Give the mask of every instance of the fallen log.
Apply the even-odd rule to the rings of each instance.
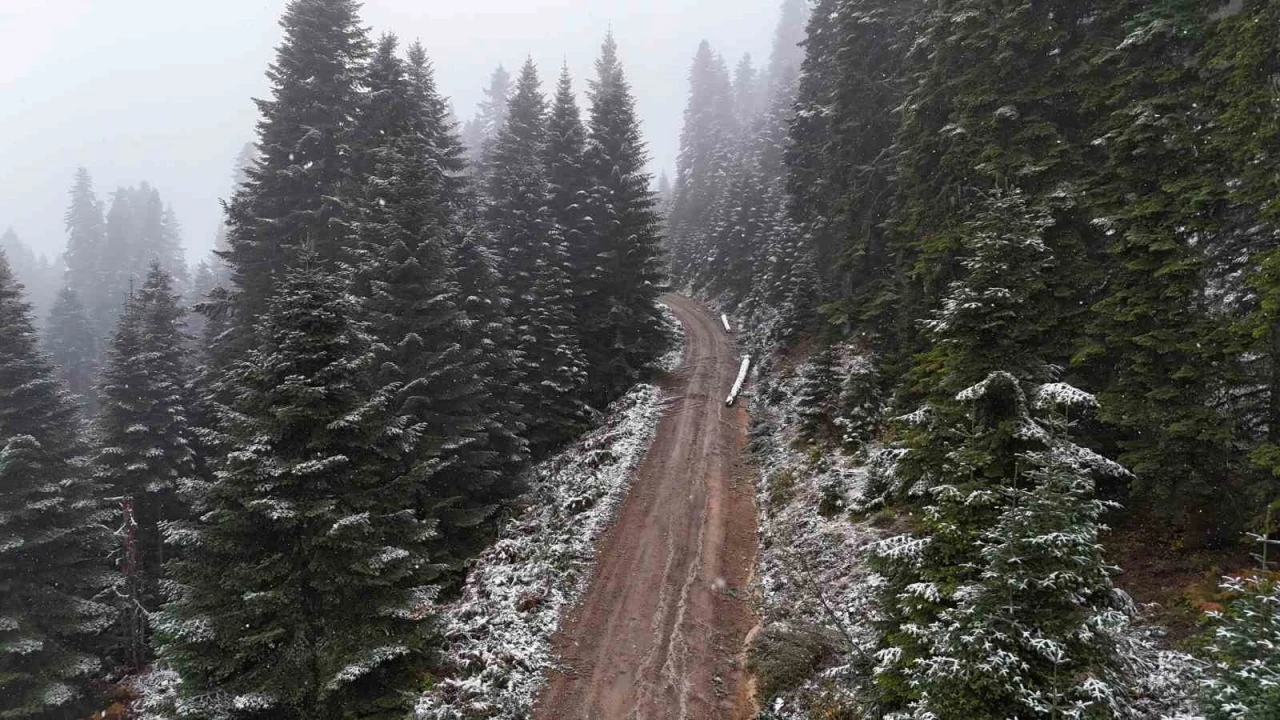
[[[729,395],[725,402],[726,406],[732,406],[740,393],[745,382],[750,364],[750,356],[744,356],[741,365],[737,378]]]

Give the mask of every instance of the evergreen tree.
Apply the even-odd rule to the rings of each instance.
[[[470,326],[458,303],[462,294],[454,272],[450,240],[460,229],[454,216],[449,183],[436,161],[442,131],[429,68],[421,55],[409,65],[417,70],[400,76],[392,70],[394,39],[384,39],[375,55],[371,77],[382,77],[389,101],[401,107],[380,107],[378,116],[398,118],[375,135],[383,140],[375,149],[362,227],[361,260],[355,287],[370,325],[380,381],[395,413],[410,418],[420,429],[421,443],[402,459],[404,473],[418,478],[421,512],[440,519],[441,531],[432,543],[433,558],[460,567],[491,527],[493,505],[490,497],[476,497],[496,486],[504,494],[516,485],[507,454],[522,447],[502,423],[512,420],[492,414],[492,387],[509,378],[492,378],[487,370],[488,361],[478,343],[462,341],[480,329]]]
[[[644,169],[647,158],[630,89],[617,55],[617,45],[610,34],[596,63],[597,75],[590,88],[591,107],[586,158],[587,173],[592,183],[588,203],[595,226],[591,243],[596,261],[587,286],[589,316],[581,338],[589,370],[589,398],[601,407],[622,394],[646,373],[661,355],[667,341],[657,300],[665,284],[662,274],[663,255],[660,245],[660,221],[655,211],[649,178]]]
[[[781,16],[775,34],[768,67],[765,78],[771,93],[775,95],[784,88],[793,84],[799,76],[806,53],[803,45],[806,34],[806,28],[810,15],[809,4],[804,0],[782,0]]]
[[[263,309],[276,280],[290,265],[294,256],[305,248],[313,248],[324,263],[342,259],[343,243],[349,238],[349,195],[353,158],[349,145],[353,140],[353,123],[358,114],[360,88],[369,43],[358,17],[358,3],[353,0],[290,0],[281,22],[285,37],[267,74],[272,86],[270,99],[257,101],[261,117],[258,126],[258,156],[228,206],[228,249],[226,258],[232,268],[236,288],[235,317],[240,333],[247,332]]]
[[[828,441],[836,412],[839,396],[836,390],[839,383],[836,368],[836,352],[833,346],[828,345],[820,350],[806,367],[798,390],[797,407],[799,413],[801,437],[813,442]]]
[[[110,513],[103,510],[100,490],[87,480],[83,466],[84,445],[74,407],[44,356],[38,351],[35,331],[19,284],[15,282],[5,257],[0,253],[0,648],[0,716],[17,719],[50,720],[84,716],[95,708],[91,685],[104,669],[98,653],[104,644],[99,636],[115,622],[111,606],[101,598],[116,581],[103,564],[111,542]]]
[[[547,123],[546,164],[550,195],[549,206],[556,226],[564,242],[570,286],[574,294],[575,327],[580,333],[588,318],[587,295],[595,260],[592,254],[594,226],[589,213],[589,193],[592,187],[585,168],[586,129],[583,123],[567,66],[562,69]]]
[[[671,235],[669,243],[677,265],[685,275],[680,280],[688,282],[695,278],[689,273],[712,273],[713,262],[710,255],[715,250],[714,242],[706,237],[717,195],[723,191],[731,156],[734,133],[734,97],[727,69],[721,57],[705,41],[700,44],[690,71],[690,94],[684,117],[673,204],[669,220]]]
[[[458,134],[457,125],[447,101],[438,90],[432,65],[422,45],[416,41],[408,47],[406,74],[413,92],[421,105],[422,119],[430,153],[430,162],[441,174],[438,207],[441,213],[441,224],[448,224],[459,221],[472,211],[474,200],[466,174],[466,148]]]
[[[734,126],[740,134],[752,131],[758,119],[765,98],[760,76],[753,64],[750,54],[746,54],[741,59],[735,69],[733,78],[732,91],[734,114]]]
[[[488,176],[487,165],[490,145],[497,136],[506,121],[511,92],[511,74],[500,64],[491,75],[489,83],[483,91],[484,96],[481,101],[475,117],[467,123],[463,131],[462,141],[467,151],[468,166],[482,184]]]
[[[304,255],[282,282],[258,328],[259,343],[228,371],[235,397],[217,410],[226,453],[218,458],[215,480],[195,493],[196,519],[170,526],[166,537],[183,551],[169,566],[180,593],[162,612],[157,628],[161,656],[181,673],[181,716],[325,720],[329,718],[401,718],[411,709],[427,654],[430,625],[425,614],[437,569],[426,551],[435,526],[418,508],[419,477],[400,473],[400,459],[420,442],[422,428],[391,410],[392,398],[370,386],[375,354],[341,278],[324,269],[319,261]]]
[[[129,662],[137,670],[148,654],[148,616],[159,608],[162,598],[160,586],[166,554],[160,531],[166,522],[178,520],[185,512],[177,494],[180,487],[193,481],[195,466],[188,392],[190,381],[183,318],[185,314],[167,271],[156,261],[139,291],[128,299],[109,347],[100,385],[101,409],[96,428],[97,451],[94,465],[96,481],[112,495],[128,502],[130,512],[126,546],[122,554],[127,555],[125,611]]]
[[[70,194],[70,203],[64,217],[68,237],[65,255],[67,271],[66,285],[84,295],[83,299],[92,307],[96,307],[106,299],[97,296],[97,290],[102,284],[99,277],[105,242],[105,227],[103,210],[87,169],[81,167],[77,171]]]
[[[12,271],[17,281],[21,282],[27,290],[29,301],[37,318],[47,316],[63,280],[63,273],[43,255],[38,255],[20,239],[12,228],[8,228],[0,237],[0,250],[8,256]]]
[[[50,313],[44,338],[44,345],[68,390],[86,406],[90,415],[96,414],[97,396],[95,382],[100,354],[98,342],[94,329],[78,293],[71,286],[62,289]]]
[[[1129,34],[1119,53],[1112,56],[1114,105],[1100,137],[1106,160],[1090,195],[1095,225],[1105,229],[1111,261],[1107,295],[1096,304],[1087,342],[1076,361],[1100,365],[1107,371],[1099,418],[1113,427],[1121,461],[1135,472],[1134,495],[1180,527],[1184,539],[1195,543],[1219,543],[1234,535],[1244,516],[1229,517],[1223,493],[1230,487],[1233,439],[1230,426],[1212,401],[1221,392],[1227,342],[1207,305],[1200,234],[1216,230],[1216,188],[1196,159],[1201,111],[1189,96],[1197,71],[1189,64],[1170,65],[1169,57],[1188,57],[1203,16],[1187,4],[1162,4],[1142,13],[1125,12]],[[1202,510],[1212,505],[1220,510],[1208,519]]]
[[[919,359],[916,374],[933,392],[927,409],[912,416],[897,491],[900,499],[919,498],[925,506],[916,514],[921,530],[884,541],[873,556],[873,565],[883,576],[878,661],[865,705],[875,713],[946,718],[1001,716],[1016,706],[1029,717],[1054,717],[1070,711],[1081,717],[1118,717],[1126,696],[1114,647],[1124,617],[1097,547],[1098,517],[1107,508],[1093,499],[1094,475],[1126,476],[1118,466],[1073,443],[1059,406],[1093,406],[1093,398],[1066,384],[1049,384],[1042,340],[1036,329],[1039,309],[1054,300],[1046,280],[1056,260],[1045,241],[1055,221],[1051,208],[1032,206],[1021,192],[989,195],[977,217],[964,226],[964,276],[954,282],[927,327],[936,345]]]
[[[523,367],[519,382],[525,395],[521,401],[528,412],[527,437],[536,458],[544,455],[581,430],[585,412],[580,397],[586,377],[583,357],[574,328],[574,297],[563,240],[552,211],[545,159],[547,151],[546,106],[536,69],[531,59],[523,68],[509,106],[506,122],[491,146],[486,217],[493,250],[501,258],[500,273],[511,300],[509,311]]]

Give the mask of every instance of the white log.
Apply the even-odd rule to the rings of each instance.
[[[732,406],[740,393],[745,382],[750,364],[750,356],[744,356],[741,365],[737,378],[729,395],[726,401],[726,406]]]
[[[721,318],[724,328],[727,333],[733,333],[727,314],[722,314]]]

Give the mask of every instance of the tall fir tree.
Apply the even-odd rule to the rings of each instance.
[[[574,293],[575,327],[580,334],[588,315],[587,290],[595,259],[592,255],[594,225],[589,213],[589,193],[592,187],[585,168],[586,133],[569,72],[566,65],[561,72],[547,122],[546,165],[550,193],[549,204],[554,221],[563,239],[571,287]]]
[[[83,403],[89,416],[96,414],[97,392],[95,385],[100,356],[99,343],[92,323],[78,293],[70,286],[66,286],[60,292],[48,318],[44,335],[44,348],[48,352],[69,392]]]
[[[276,283],[299,252],[312,247],[323,262],[339,261],[350,235],[354,121],[358,115],[364,68],[370,45],[358,16],[359,3],[354,0],[290,0],[281,21],[285,37],[267,74],[271,84],[271,98],[256,101],[261,115],[258,125],[257,158],[228,205],[228,259],[236,289],[235,322],[242,334],[254,325]]]
[[[648,372],[665,349],[667,341],[657,300],[665,285],[660,231],[661,227],[645,166],[648,157],[641,138],[634,99],[617,54],[617,44],[610,33],[596,63],[597,76],[590,86],[591,107],[586,155],[587,173],[592,183],[588,203],[595,226],[591,244],[596,262],[587,285],[589,316],[581,338],[589,373],[588,397],[601,407],[612,401]]]
[[[488,176],[487,163],[491,145],[505,123],[512,91],[510,73],[500,64],[492,73],[488,84],[483,90],[483,97],[475,115],[463,129],[462,140],[467,152],[468,165],[473,176],[483,184]]]
[[[419,477],[402,473],[398,460],[420,443],[422,427],[391,410],[392,400],[370,380],[376,357],[341,277],[323,268],[324,263],[305,254],[281,283],[259,325],[259,343],[227,372],[237,390],[229,404],[217,408],[226,453],[218,458],[215,479],[195,493],[195,519],[170,526],[167,536],[181,551],[169,566],[179,594],[162,612],[157,626],[161,657],[182,675],[180,708],[182,716],[291,719],[401,718],[411,709],[429,647],[428,607],[438,569],[426,551],[435,526],[418,508]]]
[[[535,65],[530,59],[523,67],[510,103],[505,124],[493,142],[489,160],[492,172],[487,185],[486,219],[492,248],[501,260],[500,273],[511,300],[509,311],[522,363],[522,402],[528,413],[526,433],[535,457],[543,456],[579,431],[586,419],[581,397],[586,378],[583,356],[574,322],[574,298],[563,239],[550,204],[551,194],[545,162],[547,150],[547,110]]]
[[[372,94],[384,92],[397,108],[374,106],[381,118],[397,118],[375,135],[382,141],[374,148],[366,207],[361,224],[361,254],[355,287],[374,339],[379,377],[396,413],[410,418],[421,428],[421,443],[401,460],[404,472],[419,478],[419,504],[425,516],[438,517],[442,530],[432,542],[433,558],[458,570],[488,535],[494,519],[492,498],[480,496],[498,486],[500,494],[512,493],[516,483],[511,453],[521,454],[522,444],[504,424],[516,420],[496,414],[491,393],[507,377],[494,378],[489,371],[489,362],[479,344],[462,339],[481,330],[469,324],[459,304],[461,293],[451,254],[451,240],[461,232],[453,203],[453,180],[437,162],[442,138],[449,135],[434,95],[434,82],[424,56],[411,55],[407,73],[396,73],[394,39],[383,39],[376,54],[370,77],[383,78]]]
[[[102,206],[94,188],[91,176],[85,168],[81,167],[77,171],[70,193],[70,202],[64,217],[65,227],[68,235],[65,256],[67,271],[67,285],[81,293],[86,293],[85,300],[94,305],[103,299],[89,293],[100,286],[98,275],[105,242],[105,224]]]
[[[85,446],[75,408],[49,362],[39,351],[29,309],[2,253],[0,253],[0,648],[0,717],[28,720],[54,720],[84,716],[96,708],[92,684],[105,670],[100,654],[106,644],[101,636],[115,623],[113,608],[104,597],[117,583],[105,562],[111,546],[112,514],[104,508],[102,491],[89,480],[84,465]]]
[[[927,378],[933,397],[906,428],[906,455],[901,462],[899,498],[919,501],[915,531],[882,541],[873,552],[873,566],[881,574],[879,635],[873,684],[863,700],[865,711],[880,716],[958,718],[1003,716],[1014,708],[1025,717],[1122,717],[1127,695],[1116,647],[1125,622],[1125,607],[1111,587],[1111,571],[1098,550],[1099,517],[1109,506],[1095,499],[1094,480],[1097,475],[1126,476],[1125,470],[1073,442],[1062,409],[1092,411],[1094,398],[1049,376],[1037,327],[1038,310],[1054,300],[1047,278],[1057,261],[1045,240],[1055,222],[1054,209],[1030,204],[1023,193],[988,195],[976,217],[964,226],[963,276],[954,281],[927,326],[935,347],[918,359],[917,374]]]
[[[692,273],[711,274],[711,253],[715,250],[714,241],[706,237],[716,196],[724,186],[731,159],[734,135],[734,97],[728,71],[722,58],[714,52],[708,42],[703,41],[697,50],[690,72],[690,92],[681,135],[673,204],[668,222],[670,227],[669,247],[684,275],[679,279],[686,282],[693,280]]]
[[[1117,52],[1110,55],[1112,105],[1097,137],[1106,155],[1090,193],[1094,225],[1105,230],[1110,266],[1106,295],[1096,303],[1087,341],[1076,361],[1104,369],[1099,418],[1110,426],[1123,463],[1136,473],[1131,504],[1143,504],[1175,525],[1186,542],[1220,544],[1233,538],[1245,516],[1233,478],[1233,432],[1214,399],[1221,393],[1229,343],[1207,304],[1202,236],[1218,231],[1219,189],[1197,159],[1203,110],[1190,95],[1197,78],[1192,55],[1208,9],[1184,3],[1163,3],[1153,7],[1116,8],[1116,23],[1129,33]],[[1187,62],[1169,63],[1169,58],[1185,58]]]
[[[163,524],[181,519],[185,510],[178,491],[195,478],[194,436],[189,397],[191,382],[187,339],[183,332],[185,311],[174,289],[171,275],[156,261],[140,289],[128,299],[109,346],[100,384],[101,410],[96,423],[95,481],[130,509],[122,554],[127,556],[125,607],[127,658],[136,671],[149,656],[149,617],[163,602],[161,583],[167,554],[162,537]]]

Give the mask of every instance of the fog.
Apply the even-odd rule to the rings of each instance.
[[[24,241],[49,256],[60,252],[65,240],[62,225],[68,189],[77,165],[89,168],[100,194],[145,180],[156,186],[177,212],[189,258],[198,258],[211,247],[221,211],[218,201],[230,192],[232,164],[242,144],[253,139],[256,110],[250,98],[267,94],[264,72],[281,34],[277,22],[285,1],[225,0],[213,3],[152,0],[5,0],[0,3],[0,157],[5,173],[0,185],[0,231],[11,225]],[[434,61],[440,86],[452,99],[458,116],[470,118],[491,70],[500,62],[514,72],[527,55],[539,64],[548,93],[561,63],[567,62],[580,90],[585,89],[602,36],[612,26],[637,99],[655,170],[674,169],[689,63],[700,39],[709,39],[731,64],[745,52],[766,63],[781,0],[410,0],[367,0],[362,14],[373,35],[392,30],[407,40],[421,38]]]

